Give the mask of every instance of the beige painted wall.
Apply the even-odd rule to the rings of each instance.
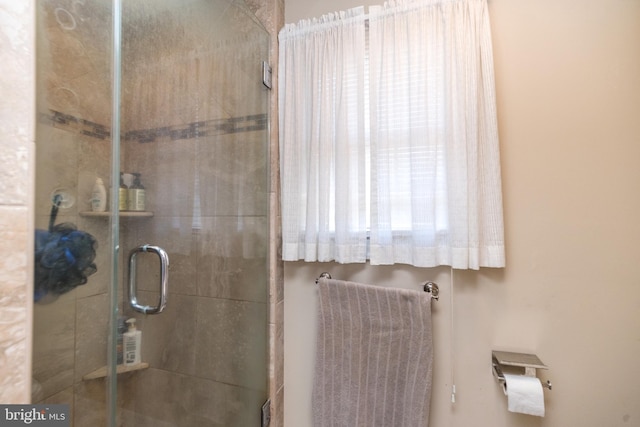
[[[421,269],[403,266],[381,267],[311,263],[285,263],[285,426],[310,427],[310,399],[315,337],[315,278],[323,271],[329,271],[337,278],[410,287],[432,278],[440,283],[441,299],[434,306],[435,368],[431,427],[583,426],[588,427],[640,425],[640,244],[640,57],[640,2],[633,0],[490,0],[502,159],[508,266],[504,270],[456,271],[452,312],[449,268]],[[550,369],[540,376],[553,382],[554,390],[546,393],[546,418],[508,413],[505,398],[490,373],[490,355],[493,348],[537,353]],[[334,1],[286,0],[285,22],[291,22],[362,4],[360,0]],[[449,402],[452,371],[457,389],[457,403]]]

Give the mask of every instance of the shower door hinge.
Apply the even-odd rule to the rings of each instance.
[[[270,423],[271,416],[270,403],[271,405],[270,399],[267,399],[267,400],[263,405],[261,409],[261,415],[262,413],[261,422],[261,427],[268,427]]]
[[[262,66],[262,81],[264,85],[265,86],[269,89],[272,89],[272,69],[266,61],[263,61]]]

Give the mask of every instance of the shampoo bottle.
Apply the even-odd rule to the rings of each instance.
[[[91,203],[92,211],[97,212],[102,212],[106,211],[107,197],[107,193],[102,178],[97,178],[92,190],[91,197]]]
[[[136,329],[136,319],[131,318],[126,321],[129,330],[123,334],[124,365],[133,365],[141,363],[141,331]]]
[[[145,211],[145,190],[141,182],[139,173],[132,174],[135,176],[132,186],[128,189],[128,210],[133,211]]]

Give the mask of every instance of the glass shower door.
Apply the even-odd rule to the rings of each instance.
[[[92,200],[93,187],[99,178],[104,182],[106,192],[112,175],[112,85],[111,74],[112,18],[113,12],[111,2],[80,0],[69,1],[44,0],[36,2],[37,78],[36,168],[35,213],[36,241],[33,334],[32,403],[68,404],[73,425],[106,425],[108,402],[106,385],[109,326],[113,285],[113,252],[112,215],[107,207],[102,211],[103,200]],[[92,209],[92,202],[96,202],[97,212]],[[97,374],[100,378],[86,379]]]
[[[124,3],[122,27],[122,120],[121,169],[126,184],[135,192],[144,186],[144,207],[130,205],[120,213],[121,266],[127,265],[130,251],[149,243],[165,250],[169,257],[167,308],[160,314],[146,315],[131,309],[125,290],[128,272],[122,271],[122,318],[135,318],[142,332],[142,357],[148,368],[118,377],[118,399],[120,418],[124,426],[241,426],[260,425],[260,408],[267,398],[267,366],[268,130],[268,91],[262,83],[262,64],[268,53],[268,34],[242,2],[214,1],[140,1]],[[139,252],[136,264],[137,292],[141,305],[155,305],[159,298],[160,269],[157,255]]]
[[[56,222],[71,222],[95,238],[95,271],[84,284],[59,295],[41,299],[34,309],[34,402],[69,403],[74,426],[118,425],[127,426],[237,426],[260,425],[260,408],[267,398],[268,237],[268,92],[262,83],[262,65],[268,54],[269,36],[243,2],[196,0],[139,0],[121,4],[121,37],[112,56],[113,7],[120,1],[94,0],[47,0],[38,3],[38,57],[37,200],[37,228],[47,229],[54,198],[59,193],[65,202],[58,207]],[[136,298],[140,305],[155,305],[159,298],[162,271],[158,255],[144,246],[160,247],[168,256],[166,308],[156,315],[133,310],[128,293],[130,256],[134,253]],[[119,364],[118,326],[132,318],[142,333],[141,362],[131,365]],[[110,189],[107,212],[91,211],[92,188],[99,176]],[[113,78],[111,57],[120,62],[121,78]],[[113,84],[118,98],[112,102]]]

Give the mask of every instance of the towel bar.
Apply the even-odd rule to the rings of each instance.
[[[431,281],[427,281],[424,285],[423,290],[428,293],[431,293],[432,299],[439,300],[439,288],[436,283]],[[331,279],[333,277],[327,272],[322,272],[319,276],[315,281],[317,285],[321,278]]]

